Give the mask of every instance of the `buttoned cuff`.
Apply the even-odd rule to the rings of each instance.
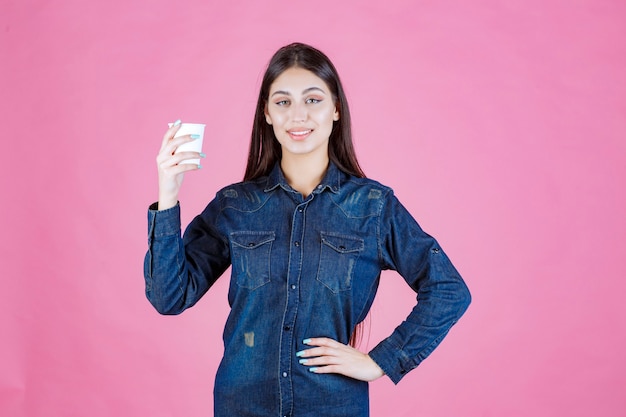
[[[411,359],[403,352],[401,348],[394,346],[392,342],[386,339],[381,342],[369,352],[369,356],[374,360],[391,380],[395,385],[411,370],[416,367]]]
[[[158,203],[153,203],[148,210],[148,235],[150,240],[153,239],[176,235],[180,236],[181,231],[180,208],[180,204],[178,203],[173,207],[168,209],[159,211],[158,208]]]

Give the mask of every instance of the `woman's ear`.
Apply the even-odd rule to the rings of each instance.
[[[264,108],[264,113],[266,120],[266,122],[270,125],[272,125],[272,121],[270,116],[268,112],[268,108],[267,103],[266,101]]]
[[[338,110],[336,106],[335,109],[335,110],[333,118],[334,121],[338,121],[340,119],[340,115]]]

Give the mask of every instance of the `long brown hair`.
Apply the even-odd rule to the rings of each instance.
[[[310,71],[323,80],[329,88],[340,116],[338,121],[335,121],[329,139],[328,151],[330,160],[342,171],[357,177],[364,178],[365,176],[357,160],[352,140],[351,121],[347,100],[337,70],[327,56],[320,51],[308,45],[300,43],[293,43],[279,49],[271,59],[265,72],[260,89],[254,118],[246,170],[244,176],[244,181],[252,180],[269,174],[273,167],[282,158],[282,150],[274,134],[272,126],[267,123],[265,115],[265,109],[269,96],[269,91],[272,84],[285,70],[295,67],[302,68]],[[355,346],[361,342],[363,331],[363,321],[356,326],[350,338],[350,345]]]
[[[337,72],[334,66],[327,56],[320,51],[308,45],[300,43],[293,43],[279,49],[270,60],[261,84],[255,114],[244,181],[255,179],[267,175],[282,156],[281,148],[274,134],[272,126],[266,122],[265,109],[272,83],[287,69],[295,67],[302,68],[310,71],[323,80],[329,88],[340,116],[338,121],[334,122],[333,128],[329,138],[329,159],[341,170],[349,174],[359,177],[366,177],[358,164],[352,141],[351,120],[347,100]]]

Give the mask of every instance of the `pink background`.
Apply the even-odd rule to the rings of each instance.
[[[608,0],[410,1],[312,1],[221,2],[1,0],[0,9],[0,120],[2,132],[0,237],[0,416],[33,416],[211,416],[213,378],[222,350],[221,332],[227,312],[225,276],[196,307],[177,317],[159,317],[143,296],[142,260],[146,247],[146,208],[156,197],[155,157],[167,122],[177,119],[208,123],[203,170],[187,177],[181,198],[184,223],[201,210],[219,188],[242,178],[257,88],[265,65],[276,48],[296,40],[310,43],[325,51],[338,66],[351,103],[358,155],[367,175],[391,186],[428,232],[438,237],[472,289],[474,300],[467,314],[435,353],[397,386],[384,379],[371,384],[372,416],[570,416],[626,416],[626,261],[626,3]],[[397,275],[385,273],[363,348],[371,348],[408,314],[414,296]]]

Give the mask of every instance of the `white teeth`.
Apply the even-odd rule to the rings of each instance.
[[[310,133],[310,130],[306,130],[308,131],[296,132],[290,132],[290,134],[298,136],[306,135],[306,134]]]

